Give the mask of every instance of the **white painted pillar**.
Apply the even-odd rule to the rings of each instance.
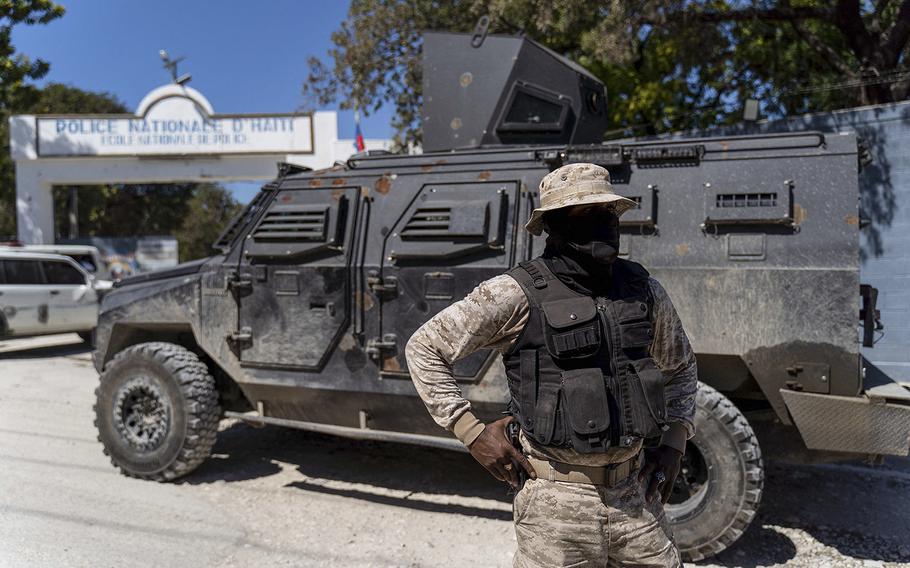
[[[35,117],[31,115],[11,116],[9,120],[11,148],[11,156],[15,162],[16,172],[16,199],[17,231],[18,239],[27,244],[54,244],[54,216],[52,192],[53,183],[42,175],[42,170],[39,165],[36,143]]]
[[[16,203],[18,239],[26,244],[54,244],[54,213],[52,189],[54,185],[43,180],[37,163],[16,162]]]

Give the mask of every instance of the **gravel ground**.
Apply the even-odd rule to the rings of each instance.
[[[402,445],[352,441],[272,427],[255,429],[241,423],[224,420],[213,458],[180,483],[160,484],[124,478],[111,467],[95,439],[91,408],[97,378],[85,348],[70,335],[0,343],[0,566],[444,566],[509,566],[515,543],[511,525],[511,506],[506,491],[465,454]],[[872,468],[859,464],[800,466],[768,463],[765,498],[755,522],[735,546],[700,566],[746,567],[783,566],[910,566],[910,459],[889,459],[884,467]]]

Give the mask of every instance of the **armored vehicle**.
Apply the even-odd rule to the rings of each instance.
[[[859,345],[871,342],[876,326],[875,290],[859,283],[858,142],[853,134],[801,133],[603,144],[607,100],[604,86],[584,69],[526,38],[429,32],[424,40],[424,154],[367,153],[316,172],[285,164],[215,243],[218,256],[123,280],[104,300],[97,332],[96,366],[101,375],[96,408],[99,437],[115,466],[129,476],[166,481],[189,473],[206,458],[215,440],[219,418],[226,416],[344,436],[459,448],[460,444],[432,421],[411,384],[403,349],[420,324],[485,280],[541,253],[544,242],[521,228],[537,201],[541,177],[566,162],[593,162],[607,167],[616,190],[639,204],[622,218],[622,255],[642,263],[670,291],[697,353],[701,384],[697,402],[697,432],[688,449],[669,510],[682,551],[692,560],[716,553],[737,540],[753,518],[762,495],[763,467],[757,432],[775,436],[766,446],[810,459],[907,453],[910,436],[910,392],[880,374],[865,373]],[[495,420],[506,408],[508,388],[500,358],[482,351],[456,363],[456,375],[480,419]]]

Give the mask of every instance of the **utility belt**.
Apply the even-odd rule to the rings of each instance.
[[[530,456],[526,457],[536,471],[539,479],[571,483],[582,483],[612,487],[616,486],[638,472],[642,466],[643,452],[639,452],[636,456],[620,463],[603,466],[586,466],[541,460]]]
[[[584,483],[596,485],[602,485],[609,488],[619,484],[638,472],[642,468],[644,452],[640,450],[636,455],[624,461],[604,466],[586,466],[564,463],[551,460],[542,460],[525,454],[526,458],[532,466],[537,474],[538,479],[571,483]],[[524,453],[520,441],[519,424],[514,421],[507,425],[507,434],[512,444],[518,451]],[[517,464],[512,465],[517,468],[519,476],[519,485],[516,491],[521,489],[529,477],[524,468]]]

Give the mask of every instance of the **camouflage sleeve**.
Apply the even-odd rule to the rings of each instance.
[[[441,426],[452,431],[465,445],[469,445],[483,431],[484,425],[470,412],[471,404],[464,397],[453,375],[452,364],[480,349],[491,348],[503,352],[508,349],[520,333],[528,319],[529,307],[525,294],[516,281],[507,275],[500,275],[481,283],[464,298],[438,313],[417,330],[407,343],[406,354],[408,368],[417,391],[434,420]]]
[[[694,434],[694,426],[695,400],[698,380],[696,358],[677,312],[667,292],[654,278],[649,279],[650,290],[654,301],[652,317],[654,332],[651,354],[666,378],[665,394],[670,428],[662,437],[661,443],[684,451],[686,440]]]

